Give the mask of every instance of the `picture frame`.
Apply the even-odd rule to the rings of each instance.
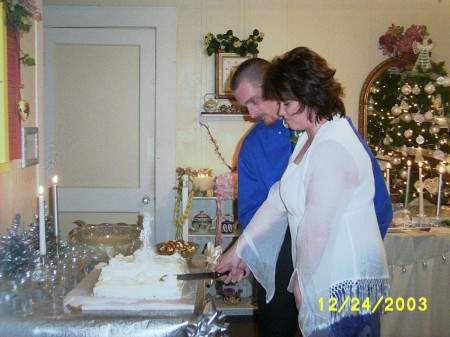
[[[257,57],[257,54],[248,54],[245,56],[241,56],[238,54],[219,50],[215,55],[215,93],[218,99],[233,99],[234,97],[230,87],[231,81],[232,76],[237,67],[243,62],[248,59],[252,58]]]
[[[35,165],[39,163],[39,140],[38,127],[22,127],[22,168],[23,168]]]

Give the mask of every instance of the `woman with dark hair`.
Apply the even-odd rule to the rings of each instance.
[[[274,275],[278,252],[285,233],[287,217],[292,239],[292,258],[294,269],[288,289],[294,293],[299,313],[299,325],[304,337],[313,336],[380,336],[379,314],[371,312],[382,295],[386,296],[389,289],[389,277],[384,248],[378,227],[373,203],[374,193],[374,180],[369,156],[346,120],[342,85],[334,79],[335,72],[320,55],[304,47],[299,47],[274,60],[266,75],[264,82],[264,98],[281,101],[279,114],[289,128],[304,131],[300,137],[281,180],[272,187],[266,200],[256,213],[236,243],[221,258],[217,271],[231,271],[224,281],[238,281],[244,277],[249,268],[267,291],[267,302],[271,299],[274,289]]]

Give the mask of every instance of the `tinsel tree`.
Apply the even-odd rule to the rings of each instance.
[[[68,247],[67,241],[61,240],[57,243],[54,234],[54,225],[51,217],[45,217],[45,226],[46,248],[46,256],[48,260],[51,260],[58,257],[58,254],[64,253],[64,252]],[[37,250],[39,250],[39,225],[37,221],[34,223],[30,224],[30,232],[32,237],[32,241],[33,247]]]
[[[384,72],[370,89],[369,98],[367,127],[368,133],[367,142],[377,157],[383,170],[389,166],[390,192],[400,203],[405,199],[408,161],[411,165],[409,201],[417,195],[419,167],[417,163],[422,162],[423,168],[422,176],[424,191],[424,197],[436,204],[439,178],[439,167],[443,173],[443,182],[442,197],[443,203],[447,203],[450,195],[450,139],[449,135],[450,113],[450,80],[447,76],[444,62],[435,63],[430,60],[431,40],[425,38],[428,34],[425,26],[412,26],[404,33],[404,28],[392,25],[380,39],[381,49],[395,60],[395,66]]]
[[[22,230],[20,214],[17,214],[14,219],[11,227],[8,231],[8,236],[3,236],[0,240],[0,277],[15,280],[23,280],[29,278],[39,256],[39,251],[34,248],[33,241],[33,236],[31,232]]]

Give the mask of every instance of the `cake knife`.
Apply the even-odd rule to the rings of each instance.
[[[223,273],[217,272],[209,272],[199,273],[179,274],[177,275],[177,279],[180,280],[188,280],[207,279],[215,279],[227,274],[229,273],[228,271]]]

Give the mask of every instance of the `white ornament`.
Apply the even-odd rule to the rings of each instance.
[[[420,123],[424,122],[425,118],[423,114],[417,113],[414,116],[414,121],[418,123]]]
[[[431,94],[435,92],[436,88],[434,84],[430,82],[424,86],[424,91],[429,94]]]
[[[428,39],[424,39],[422,43],[415,41],[412,43],[413,51],[415,54],[419,54],[416,62],[413,69],[416,72],[418,67],[425,71],[428,69],[431,69],[430,52],[433,47],[433,44],[428,44]]]
[[[428,111],[424,114],[425,120],[429,121],[433,119],[434,117],[433,112],[429,110],[430,111]]]
[[[392,159],[392,164],[395,165],[399,165],[401,162],[401,158],[397,157],[399,156],[394,156]]]
[[[411,86],[407,83],[406,84],[402,86],[401,91],[404,95],[408,95],[410,94],[412,90]]]
[[[436,79],[436,83],[440,85],[443,85],[445,81],[445,78],[442,76],[441,76]]]
[[[406,170],[405,168],[401,170],[399,174],[401,175],[399,176],[403,179],[406,179],[408,174],[407,173],[407,168]]]
[[[421,91],[419,86],[418,86],[416,83],[412,89],[412,93],[415,95],[418,95],[420,92]]]
[[[401,118],[406,122],[408,123],[410,122],[412,118],[410,114],[409,113],[405,113]]]
[[[387,134],[383,140],[383,144],[386,145],[388,145],[394,140],[388,135]]]
[[[433,125],[429,127],[429,131],[431,134],[435,134],[439,133],[440,129],[439,126],[435,125]]]
[[[438,160],[443,160],[445,157],[445,153],[441,150],[439,149],[435,149],[437,150],[434,150],[433,154],[433,158],[434,158]]]
[[[404,110],[409,110],[410,107],[409,107],[408,103],[403,100],[402,99],[400,106],[401,109]]]
[[[425,140],[423,136],[421,135],[419,135],[416,139],[417,144],[421,145],[422,144],[426,141]]]
[[[445,77],[442,85],[445,87],[449,87],[450,85],[450,77]]]
[[[432,194],[436,194],[438,190],[438,177],[434,177],[436,178],[429,178],[424,180],[424,187],[428,192]]]
[[[409,129],[405,131],[404,132],[404,136],[407,138],[411,138],[413,134],[413,130]]]
[[[401,112],[401,108],[397,105],[399,104],[395,104],[391,109],[391,113],[395,116],[396,116],[400,115],[402,111]]]

